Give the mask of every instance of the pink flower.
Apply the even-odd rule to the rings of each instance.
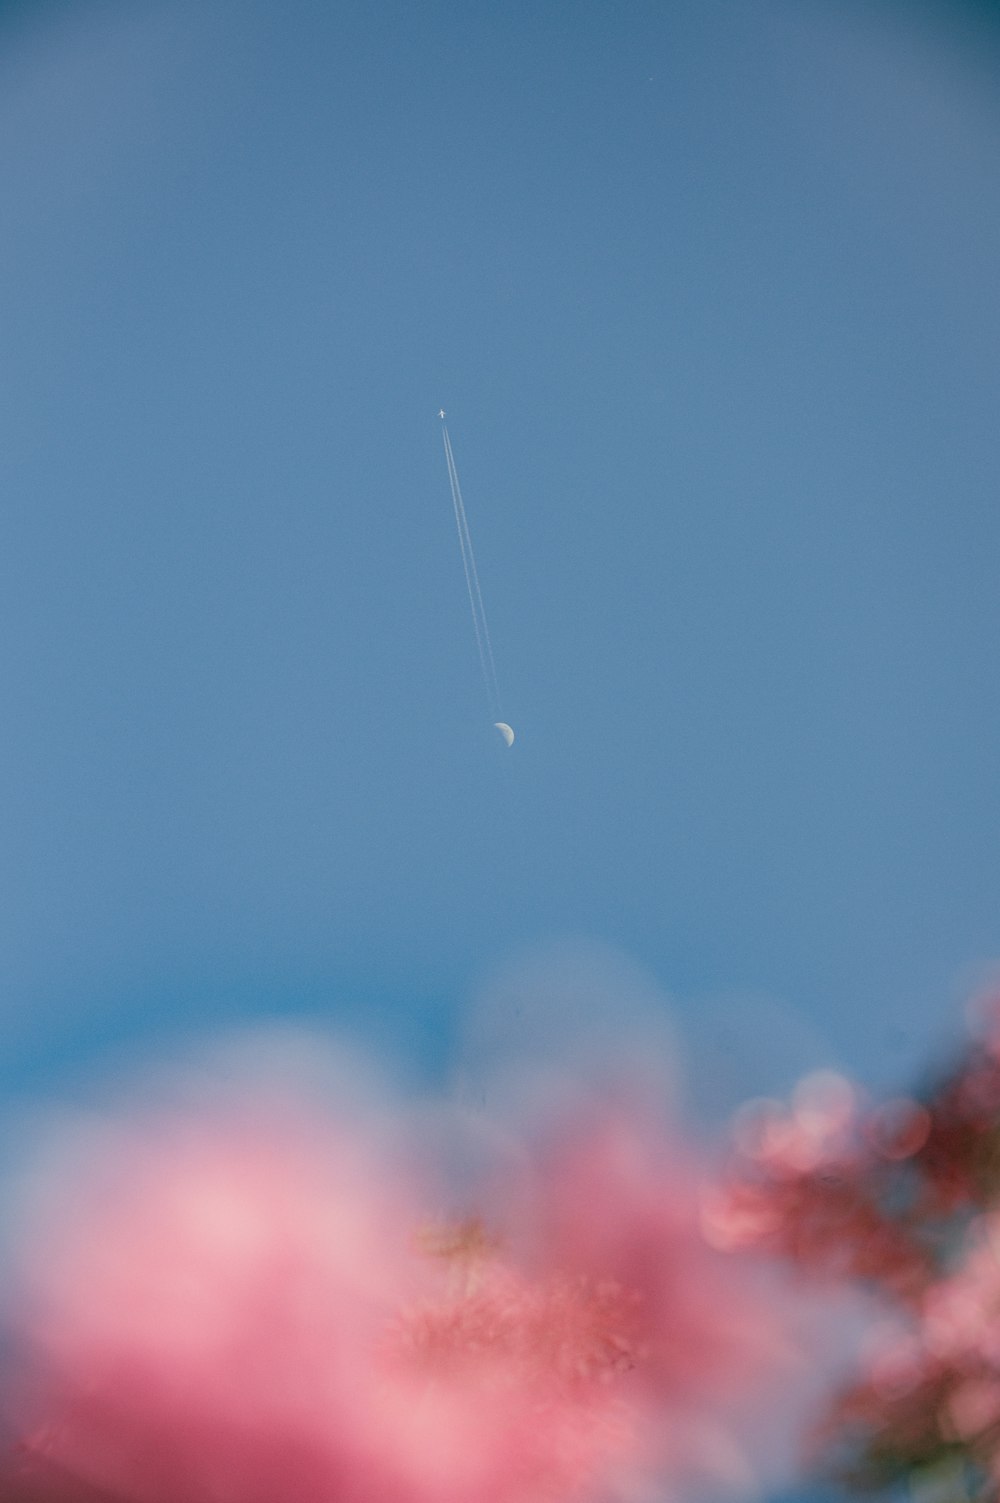
[[[969,1379],[959,1384],[952,1393],[948,1403],[948,1412],[955,1434],[963,1441],[973,1441],[988,1430],[995,1429],[1000,1421],[1000,1377],[992,1376]]]
[[[415,1496],[397,1450],[385,1444],[372,1354],[410,1268],[407,1236],[416,1211],[391,1169],[346,1131],[245,1115],[225,1121],[191,1115],[105,1135],[100,1166],[89,1165],[73,1211],[54,1206],[27,1252],[20,1334],[30,1356],[30,1378],[16,1394],[35,1465],[67,1473],[97,1488],[150,1503],[179,1503],[179,1499],[273,1503],[274,1498],[329,1499],[332,1483],[343,1500]]]
[[[755,1102],[738,1115],[735,1126],[736,1155],[726,1192],[716,1196],[710,1212],[713,1238],[722,1247],[754,1247],[784,1255],[801,1267],[839,1280],[858,1279],[881,1285],[900,1299],[913,1301],[932,1277],[932,1257],[915,1234],[911,1218],[895,1213],[892,1190],[901,1168],[918,1156],[932,1132],[931,1114],[917,1102],[901,1097],[867,1113],[860,1112],[858,1093],[843,1077],[832,1071],[818,1071],[799,1082],[788,1107],[776,1101]]]
[[[329,1121],[282,1104],[175,1113],[102,1130],[95,1148],[57,1181],[25,1247],[17,1321],[23,1357],[9,1403],[24,1437],[19,1464],[5,1478],[6,1494],[52,1503],[285,1503],[583,1503],[710,1476],[746,1484],[754,1470],[738,1438],[741,1405],[779,1371],[787,1355],[778,1306],[701,1235],[696,1167],[648,1120],[613,1108],[562,1120],[528,1168],[506,1184],[481,1185],[484,1202],[467,1219],[427,1218],[445,1194],[431,1173],[420,1179],[363,1121]]]
[[[566,1281],[604,1301],[605,1318],[594,1334],[595,1348],[630,1412],[641,1462],[668,1486],[713,1481],[752,1487],[759,1479],[760,1450],[775,1433],[766,1424],[767,1411],[796,1361],[788,1303],[738,1259],[710,1247],[702,1228],[703,1176],[699,1165],[647,1115],[610,1105],[558,1125],[541,1156],[539,1177],[522,1232],[530,1269],[541,1282]],[[748,1409],[759,1446],[748,1448],[743,1439]]]

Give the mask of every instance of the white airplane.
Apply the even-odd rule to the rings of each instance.
[[[439,418],[444,419],[446,415],[445,411],[442,408],[439,412]]]

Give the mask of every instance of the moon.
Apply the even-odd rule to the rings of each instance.
[[[515,735],[513,730],[508,724],[501,722],[495,722],[495,727],[500,733],[505,743],[508,748],[512,745],[515,739]]]

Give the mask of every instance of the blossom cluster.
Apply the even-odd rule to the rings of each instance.
[[[651,1114],[610,1097],[566,1107],[458,1193],[409,1122],[303,1106],[291,1096],[231,1095],[223,1106],[138,1111],[98,1123],[41,1171],[25,1220],[8,1323],[14,1348],[4,1387],[6,1422],[18,1437],[0,1479],[0,1497],[27,1503],[559,1503],[687,1496],[698,1487],[753,1484],[756,1469],[731,1417],[759,1399],[790,1360],[783,1314],[739,1258],[711,1247],[700,1224],[701,1163]]]
[[[729,1180],[709,1207],[708,1226],[719,1245],[759,1248],[791,1262],[802,1273],[867,1290],[871,1315],[859,1371],[837,1398],[813,1437],[820,1457],[842,1481],[867,1489],[921,1484],[950,1501],[1000,1497],[1000,1029],[998,1008],[986,1026],[951,1069],[913,1097],[875,1104],[843,1078],[825,1071],[805,1079],[786,1106],[771,1101],[746,1110],[737,1123]]]
[[[514,1122],[403,1104],[356,1087],[353,1064],[312,1094],[289,1082],[217,1082],[208,1074],[194,1093],[68,1123],[13,1200],[0,1386],[0,1420],[8,1436],[0,1468],[0,1503],[554,1503],[658,1503],[752,1492],[776,1478],[765,1457],[792,1450],[790,1431],[807,1429],[812,1463],[861,1489],[925,1482],[950,1503],[994,1503],[1000,1496],[1000,1006],[952,1068],[910,1096],[878,1102],[838,1073],[818,1070],[801,1081],[788,1102],[755,1102],[736,1115],[730,1157],[722,1165],[695,1151],[634,1080],[584,1090],[551,1080],[551,1102]],[[808,1370],[831,1369],[832,1354],[817,1348],[802,1291],[855,1292],[854,1375],[804,1425]]]

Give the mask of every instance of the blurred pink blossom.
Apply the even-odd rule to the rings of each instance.
[[[781,1302],[701,1235],[697,1168],[664,1130],[621,1107],[570,1112],[524,1160],[516,1182],[486,1184],[466,1217],[431,1215],[448,1194],[431,1166],[421,1174],[369,1124],[230,1101],[225,1110],[170,1112],[112,1127],[55,1182],[25,1244],[16,1323],[22,1357],[8,1384],[8,1409],[21,1430],[20,1461],[6,1470],[5,1496],[82,1503],[106,1497],[154,1503],[560,1503],[640,1495],[700,1478],[746,1486],[755,1476],[736,1418],[787,1369],[789,1347]]]
[[[775,1435],[767,1411],[777,1397],[788,1413],[786,1382],[799,1357],[787,1303],[754,1269],[710,1245],[703,1227],[704,1173],[695,1159],[648,1114],[610,1104],[596,1105],[556,1125],[540,1154],[531,1215],[526,1218],[528,1264],[542,1281],[569,1277],[613,1299],[618,1325],[613,1338],[605,1334],[605,1359],[618,1377],[615,1389],[627,1402],[638,1456],[663,1481],[690,1487],[700,1480],[752,1488],[760,1482],[760,1452]],[[758,1445],[746,1446],[735,1419],[754,1396],[752,1429]]]
[[[379,1430],[372,1352],[406,1275],[406,1233],[415,1212],[403,1185],[349,1133],[300,1123],[188,1116],[104,1135],[100,1163],[90,1165],[65,1215],[55,1203],[25,1250],[26,1271],[19,1323],[33,1381],[14,1394],[19,1411],[38,1417],[27,1437],[29,1456],[123,1497],[147,1500],[312,1498],[328,1497],[333,1478],[343,1499],[401,1495],[400,1458]]]

